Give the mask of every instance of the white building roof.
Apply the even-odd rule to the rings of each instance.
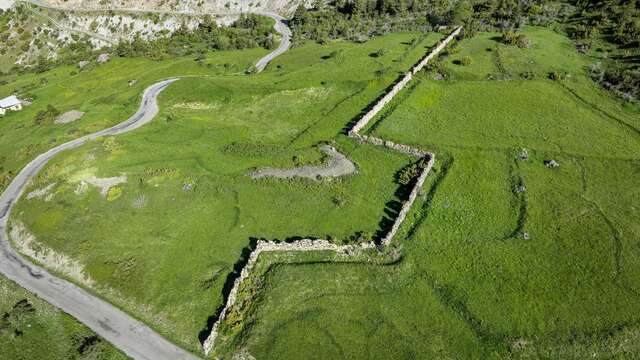
[[[21,101],[14,95],[13,95],[0,100],[0,108],[8,108],[17,105],[21,104]]]

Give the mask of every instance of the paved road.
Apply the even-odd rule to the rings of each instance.
[[[179,348],[140,322],[108,303],[67,281],[60,279],[21,256],[10,246],[7,236],[7,223],[12,207],[20,197],[30,181],[45,165],[53,157],[63,151],[75,148],[90,140],[103,136],[121,134],[138,128],[151,121],[158,112],[157,95],[177,78],[156,83],[145,90],[139,110],[127,120],[113,127],[83,137],[58,146],[39,156],[24,167],[0,197],[0,272],[7,277],[38,296],[76,318],[129,356],[138,359],[158,360],[197,359],[195,356]]]
[[[267,65],[271,61],[276,57],[283,53],[289,49],[291,45],[291,31],[287,25],[286,20],[282,17],[276,14],[270,13],[262,13],[262,15],[268,16],[276,21],[274,28],[277,32],[281,34],[281,41],[279,47],[271,53],[267,55],[261,59],[256,63],[256,72],[261,72]]]

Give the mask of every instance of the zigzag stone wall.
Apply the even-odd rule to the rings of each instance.
[[[425,181],[435,162],[435,155],[431,153],[416,148],[371,136],[358,134],[362,129],[407,85],[416,73],[423,69],[425,65],[449,44],[460,32],[462,28],[458,27],[411,70],[382,98],[348,132],[349,136],[359,141],[385,147],[420,158],[429,158],[427,164],[416,181],[408,198],[404,203],[390,230],[380,243],[381,248],[387,247],[391,242],[400,228],[417,197]],[[264,252],[296,252],[319,251],[331,251],[348,256],[361,253],[361,250],[373,249],[377,247],[373,241],[356,245],[338,245],[326,240],[303,239],[298,241],[288,243],[284,242],[258,241],[256,248],[252,251],[246,264],[242,270],[239,277],[235,280],[224,307],[212,328],[211,333],[204,343],[203,347],[206,355],[212,350],[219,331],[219,326],[226,316],[230,308],[236,303],[238,291],[242,282],[249,277],[260,255]]]

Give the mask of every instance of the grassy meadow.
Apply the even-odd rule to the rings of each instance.
[[[237,342],[239,349],[262,358],[502,358],[531,359],[636,358],[640,352],[637,345],[640,282],[637,244],[640,237],[640,192],[636,184],[640,169],[638,154],[640,147],[638,110],[621,103],[592,83],[587,74],[591,59],[577,53],[569,40],[544,28],[527,28],[523,33],[533,41],[532,49],[520,49],[498,43],[499,34],[482,34],[461,41],[441,59],[445,80],[434,80],[434,73],[425,73],[375,120],[367,131],[373,135],[435,151],[436,166],[400,235],[404,257],[396,265],[314,264],[272,266],[264,275],[263,293],[256,297],[252,324]],[[563,73],[563,81],[549,80],[550,72]],[[561,166],[549,169],[543,161],[555,159]],[[464,55],[473,59],[469,66],[459,64]],[[526,159],[521,158],[522,149],[528,149]]]
[[[593,58],[578,53],[568,38],[544,28],[526,27],[524,33],[534,44],[527,50],[499,43],[499,33],[485,33],[460,41],[440,58],[441,65],[420,75],[366,130],[372,135],[436,152],[435,168],[396,239],[404,256],[389,264],[330,263],[314,254],[290,255],[299,263],[265,265],[241,331],[216,349],[223,358],[233,352],[274,359],[378,358],[577,359],[638,357],[640,290],[639,237],[640,118],[637,109],[618,101],[587,78]],[[0,87],[0,95],[28,85],[36,100],[27,110],[0,119],[0,145],[3,169],[17,169],[38,153],[58,142],[119,122],[135,111],[141,90],[158,79],[178,74],[208,75],[182,78],[160,95],[161,112],[153,122],[130,134],[95,141],[54,159],[26,192],[53,185],[46,196],[21,200],[11,220],[24,223],[40,244],[77,260],[95,283],[90,289],[134,315],[188,349],[199,352],[198,333],[222,302],[223,288],[246,247],[256,238],[327,237],[341,244],[378,234],[399,201],[394,174],[412,160],[389,150],[356,143],[342,135],[343,129],[439,38],[436,34],[401,33],[379,37],[362,44],[339,42],[295,48],[275,60],[263,74],[248,76],[240,74],[262,51],[216,53],[208,57],[209,67],[185,58],[168,63],[120,59],[69,77],[69,68],[17,80]],[[289,167],[325,161],[317,146],[329,142],[357,164],[358,174],[319,182],[298,180],[251,180],[246,173],[259,166]],[[83,119],[69,125],[33,124],[33,117],[48,104],[88,112]],[[127,180],[104,192],[81,181],[125,175]],[[553,159],[561,166],[549,169],[544,162]],[[564,80],[548,79],[554,71]],[[140,80],[130,88],[127,83],[131,78]],[[31,155],[16,156],[33,147]],[[435,70],[445,77],[436,81]],[[472,64],[461,65],[466,56]]]
[[[20,360],[41,359],[64,360],[70,359],[123,360],[128,358],[91,331],[66,314],[35,296],[4,277],[0,277],[0,349],[2,349],[2,358]]]
[[[369,145],[360,145],[342,134],[344,127],[413,64],[440,38],[440,34],[397,33],[376,38],[362,44],[337,41],[324,46],[312,44],[290,50],[276,60],[260,75],[245,76],[221,69],[206,76],[185,77],[170,86],[160,96],[161,112],[154,121],[133,133],[95,141],[54,158],[26,192],[53,185],[48,196],[22,200],[16,207],[12,220],[24,223],[42,245],[78,261],[95,284],[90,289],[134,315],[191,351],[200,351],[198,335],[223,301],[223,288],[246,247],[256,238],[284,240],[295,237],[327,238],[339,243],[349,243],[377,236],[388,225],[400,200],[394,174],[413,160],[407,156]],[[358,173],[342,178],[321,180],[253,180],[247,175],[251,169],[268,166],[289,167],[326,161],[316,146],[329,142],[355,162]],[[180,73],[180,66],[152,70],[161,63],[146,63],[145,84]],[[101,194],[98,188],[81,184],[93,178],[110,178],[126,175],[126,180]],[[131,94],[131,106],[101,124],[105,125],[122,120],[135,109],[138,94]],[[194,75],[210,67],[184,62]],[[85,118],[71,126],[81,126],[94,108],[87,106]],[[221,53],[225,62],[241,53]],[[129,72],[122,79],[135,78],[142,76]],[[248,52],[239,61],[250,61]],[[373,54],[385,48],[383,56]]]

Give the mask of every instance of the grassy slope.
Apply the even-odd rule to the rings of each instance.
[[[439,160],[433,176],[406,227],[405,258],[399,266],[365,270],[356,265],[313,265],[280,267],[269,273],[253,329],[245,335],[246,349],[255,356],[276,358],[323,357],[327,355],[378,358],[411,358],[415,353],[426,358],[582,358],[637,357],[638,292],[640,288],[637,240],[640,236],[637,179],[639,171],[637,156],[640,145],[637,113],[593,86],[583,73],[589,59],[576,55],[569,40],[543,29],[529,28],[526,33],[534,41],[534,49],[524,50],[500,45],[493,38],[498,34],[482,34],[459,45],[460,51],[444,59],[451,80],[437,83],[424,77],[420,84],[374,127],[374,135],[435,150]],[[550,71],[569,72],[571,78],[559,84],[545,79]],[[455,66],[454,61],[467,54],[474,60],[470,67]],[[486,81],[488,74],[512,76],[512,81]],[[542,160],[555,158],[562,166],[552,170],[545,167]],[[530,150],[528,161],[516,160],[522,146]],[[537,79],[529,81],[517,80],[524,71],[531,71]],[[514,192],[520,182],[527,186],[524,195]],[[369,348],[383,345],[379,351],[369,353]],[[316,338],[322,345],[313,347]]]
[[[200,66],[190,58],[183,58],[172,61],[153,62],[142,59],[115,59],[106,64],[78,72],[74,67],[63,67],[41,74],[30,74],[18,77],[7,77],[8,84],[0,86],[0,98],[14,93],[35,99],[33,103],[22,111],[9,113],[0,119],[0,192],[8,183],[8,177],[2,177],[10,172],[15,174],[33,157],[58,144],[121,122],[136,111],[139,105],[140,96],[144,88],[160,79],[178,75],[210,75],[241,72],[246,67],[268,51],[261,49],[242,51],[219,52],[208,58],[204,63],[212,65]],[[70,124],[56,125],[51,122],[38,125],[33,120],[38,112],[46,109],[48,105],[53,105],[61,112],[77,109],[86,113],[81,120]],[[128,80],[138,80],[134,86],[128,86]],[[232,64],[225,68],[224,64]]]
[[[419,34],[392,34],[360,45],[342,42],[321,46],[312,44],[292,50],[276,60],[269,70],[257,76],[226,76],[182,79],[167,89],[161,96],[162,109],[158,119],[138,131],[107,141],[97,141],[54,160],[33,185],[32,189],[57,182],[54,201],[22,201],[14,214],[46,245],[85,263],[87,272],[98,284],[95,290],[190,349],[198,351],[197,333],[203,329],[207,319],[222,302],[221,290],[228,275],[253,236],[282,239],[293,236],[331,237],[344,242],[358,231],[376,232],[386,207],[396,200],[393,174],[410,160],[405,156],[370,146],[358,145],[339,134],[343,127],[421,56],[439,37],[434,34],[414,48],[410,43]],[[358,164],[359,175],[319,183],[304,181],[252,180],[245,175],[250,168],[262,166],[294,166],[293,156],[302,163],[322,161],[320,153],[313,148],[320,141],[331,141]],[[109,202],[92,189],[82,198],[74,194],[80,176],[89,173],[108,178],[126,172],[130,181],[121,187],[122,196]],[[131,205],[143,195],[147,204],[138,210]],[[380,48],[390,49],[382,58],[368,56]],[[183,191],[184,183],[194,184],[193,190]],[[332,51],[337,51],[336,57],[326,58]]]
[[[127,359],[124,355],[69,316],[65,314],[3,277],[0,277],[0,347],[2,351],[2,358],[19,360],[38,359],[64,360],[69,359]]]

